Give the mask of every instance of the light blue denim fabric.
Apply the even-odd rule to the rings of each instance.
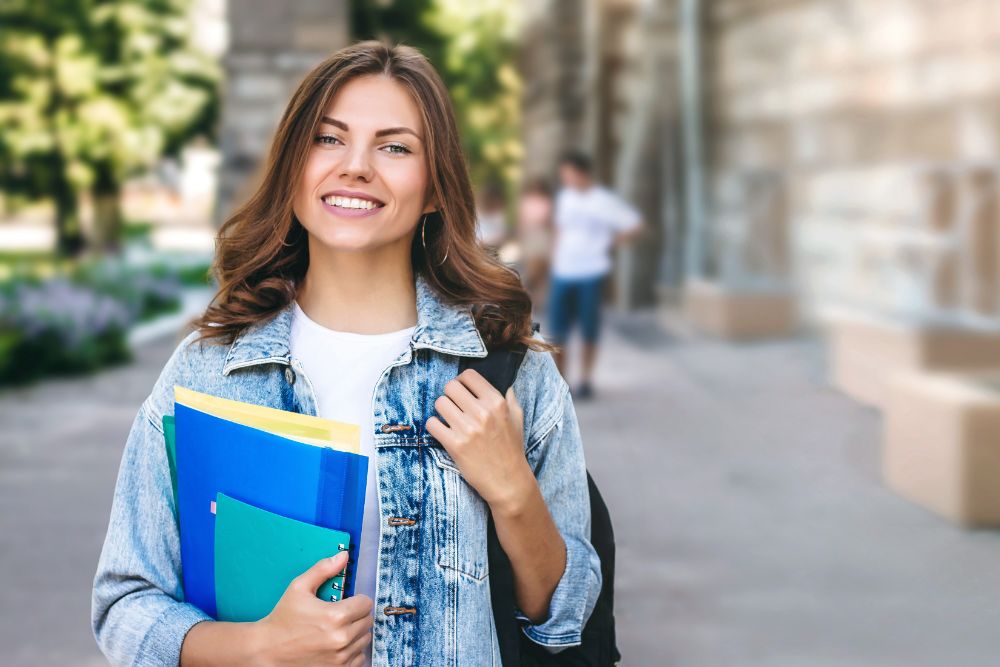
[[[377,571],[373,663],[377,667],[416,665],[421,667],[501,665],[491,608],[486,540],[487,505],[463,478],[449,454],[424,430],[425,419],[434,414],[433,402],[456,372],[460,357],[481,357],[487,353],[469,310],[444,304],[423,279],[416,279],[418,320],[409,348],[381,375],[373,399],[377,474],[382,517]],[[269,320],[248,330],[231,345],[195,342],[193,333],[178,346],[136,417],[124,448],[106,537],[94,581],[91,624],[99,646],[113,665],[177,665],[184,636],[194,624],[210,618],[183,600],[178,532],[161,425],[162,415],[173,414],[173,385],[242,401],[314,415],[317,409],[313,390],[298,361],[289,355],[290,307]],[[567,550],[567,566],[552,598],[549,617],[541,624],[522,623],[526,635],[554,652],[580,642],[582,628],[594,607],[601,585],[600,561],[590,542],[590,517],[583,447],[571,397],[549,354],[529,350],[513,386],[523,408],[526,454]],[[387,615],[388,607],[413,607],[416,614]],[[416,519],[414,525],[390,525],[390,516]]]

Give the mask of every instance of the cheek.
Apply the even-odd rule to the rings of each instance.
[[[328,167],[322,157],[314,154],[307,161],[303,169],[302,175],[296,191],[296,199],[305,200],[312,196],[328,171]]]
[[[383,176],[387,181],[391,180],[394,193],[400,204],[409,207],[422,207],[428,180],[426,170],[423,166],[411,164],[395,164],[387,167],[383,172]]]
[[[293,211],[303,226],[309,228],[310,217],[315,216],[321,205],[317,197],[320,186],[329,170],[323,166],[323,159],[310,158],[306,164],[299,182],[296,187],[293,197]]]

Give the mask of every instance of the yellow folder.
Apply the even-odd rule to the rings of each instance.
[[[240,424],[292,439],[305,444],[327,447],[350,453],[360,454],[360,427],[356,425],[227,399],[206,394],[179,386],[174,386],[175,403]]]

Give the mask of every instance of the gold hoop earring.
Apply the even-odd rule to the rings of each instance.
[[[430,255],[427,248],[425,232],[426,226],[426,214],[422,217],[421,226],[421,236],[422,246],[426,257],[429,259]],[[445,253],[440,262],[437,263],[437,266],[442,266],[447,259],[450,248],[448,248]]]

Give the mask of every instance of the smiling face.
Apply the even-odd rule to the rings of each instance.
[[[413,233],[422,215],[436,209],[428,197],[429,178],[421,117],[414,100],[403,85],[384,75],[358,77],[346,83],[336,94],[315,134],[308,158],[293,201],[293,212],[309,234],[310,252],[314,257],[325,251],[372,251],[398,247],[401,253],[408,253]]]

